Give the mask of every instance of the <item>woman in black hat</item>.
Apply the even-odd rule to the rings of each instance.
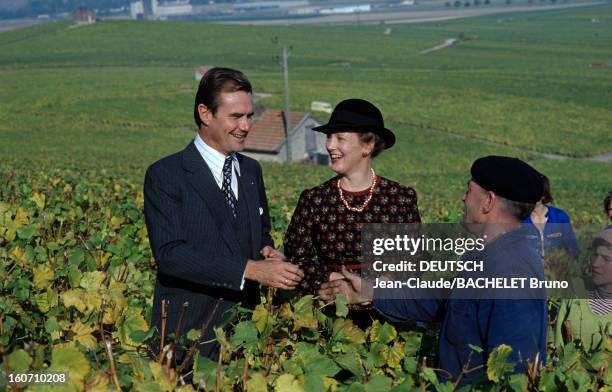
[[[372,104],[362,99],[348,99],[338,104],[331,115],[329,123],[312,129],[327,134],[326,147],[331,159],[331,168],[338,175],[318,186],[305,190],[301,194],[284,239],[284,250],[288,259],[302,268],[305,274],[300,287],[301,294],[316,294],[320,284],[326,281],[331,272],[340,271],[343,265],[347,270],[359,270],[361,258],[360,244],[361,238],[361,223],[405,223],[420,222],[416,192],[411,188],[377,175],[372,167],[372,159],[382,151],[394,145],[395,139],[393,132],[385,128],[381,112]]]

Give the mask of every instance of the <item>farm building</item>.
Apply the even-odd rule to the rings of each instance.
[[[256,159],[281,162],[286,161],[287,153],[285,140],[283,112],[274,110],[264,110],[255,120],[245,144],[244,154]],[[289,138],[290,142],[291,161],[303,161],[308,160],[316,164],[329,165],[329,157],[325,147],[326,136],[318,132],[313,132],[311,128],[322,124],[309,113],[292,112],[290,116]]]
[[[92,10],[85,7],[78,7],[73,13],[73,22],[80,24],[87,24],[96,22],[96,13]]]
[[[200,66],[195,69],[195,80],[199,82],[207,71],[213,67],[211,66]]]

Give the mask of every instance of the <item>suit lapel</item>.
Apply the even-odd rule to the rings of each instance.
[[[227,203],[216,182],[210,170],[192,141],[183,152],[183,168],[190,173],[188,179],[191,185],[208,206],[211,214],[220,233],[232,252],[239,251],[240,247],[231,223],[234,218],[231,216]]]
[[[240,164],[241,176],[238,176],[239,182],[239,187],[244,190],[242,194],[245,198],[247,206],[251,232],[252,254],[254,258],[259,258],[261,242],[261,224],[259,194],[256,183],[256,177],[247,166],[244,162],[241,155],[238,155]]]

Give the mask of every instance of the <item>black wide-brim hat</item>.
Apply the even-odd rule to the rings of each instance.
[[[341,102],[335,107],[327,124],[312,128],[315,131],[321,132],[326,134],[330,133],[347,131],[364,132],[371,132],[379,136],[385,142],[385,148],[389,148],[394,145],[396,139],[394,133],[385,127],[383,118],[379,109],[371,103],[362,99],[348,99]]]

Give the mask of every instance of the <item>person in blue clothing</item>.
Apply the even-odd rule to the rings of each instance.
[[[459,380],[460,385],[473,384],[486,377],[485,366],[492,350],[502,344],[510,345],[513,350],[509,360],[515,364],[514,371],[525,372],[529,362],[545,364],[546,356],[547,306],[545,289],[520,298],[506,296],[503,289],[474,293],[468,298],[456,288],[443,298],[417,299],[416,289],[396,289],[392,295],[381,293],[382,288],[373,288],[373,284],[343,269],[341,276],[330,276],[330,281],[322,285],[319,294],[324,300],[330,300],[342,292],[349,303],[365,305],[370,304],[383,316],[395,322],[413,321],[424,322],[439,322],[441,326],[438,345],[437,367],[446,370],[438,374],[442,379],[450,374],[450,380]],[[484,249],[464,254],[463,260],[483,260],[489,276],[521,277],[543,279],[543,267],[538,253],[530,246],[527,238],[528,230],[520,223],[530,213],[542,194],[542,179],[537,171],[520,159],[498,156],[488,156],[476,160],[471,167],[472,178],[468,182],[468,189],[463,197],[464,205],[463,225],[477,236],[485,239]],[[473,351],[471,345],[480,347],[482,352]],[[474,369],[470,372],[462,372],[466,369]],[[517,290],[524,294],[527,290]]]
[[[570,218],[566,211],[548,204],[554,201],[550,191],[550,186],[549,179],[544,175],[542,175],[543,185],[543,196],[536,204],[535,208],[523,223],[532,225],[532,243],[536,246],[542,257],[546,260],[552,250],[559,249],[563,249],[567,254],[573,258],[577,257],[579,253],[579,246],[571,222]]]

